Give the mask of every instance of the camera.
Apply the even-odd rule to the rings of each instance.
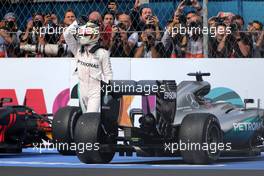
[[[1,29],[3,29],[9,31],[16,31],[16,23],[13,21],[3,21],[3,24],[0,28]]]
[[[43,26],[43,24],[41,20],[35,20],[34,22],[33,20],[33,25],[35,28],[39,28]]]
[[[223,24],[224,23],[224,19],[219,17],[217,17],[216,19],[215,17],[215,22],[218,24]]]
[[[119,32],[119,29],[126,30],[126,25],[123,23],[118,23],[116,26],[118,29]]]
[[[234,23],[232,23],[231,25],[230,23],[230,28],[231,32],[236,32],[240,29],[239,28],[238,24]]]
[[[155,40],[155,36],[152,34],[147,34],[147,37],[148,41]]]
[[[5,27],[9,30],[11,30],[15,28],[16,26],[15,22],[11,21],[6,21],[6,23]]]
[[[116,43],[117,42],[118,43],[121,39],[120,33],[120,29],[125,30],[126,32],[127,28],[126,30],[126,25],[123,23],[119,23],[116,25],[118,32],[116,34],[114,39]]]
[[[198,22],[194,21],[190,23],[189,26],[189,27],[193,28],[197,28],[202,27],[202,26],[201,22]]]
[[[186,2],[184,4],[188,6],[191,6],[192,4],[192,0],[181,0]]]
[[[153,15],[148,15],[147,17],[147,21],[148,19],[149,21],[153,19]]]
[[[58,57],[71,53],[69,49],[67,44],[63,44],[57,45],[58,44],[53,44],[39,45],[41,44],[33,45],[28,44],[24,45],[20,45],[20,50],[35,53],[39,53],[44,54],[49,56]]]

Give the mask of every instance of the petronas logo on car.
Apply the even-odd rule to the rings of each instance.
[[[260,122],[247,122],[233,123],[234,131],[255,131],[259,129],[263,128],[263,123],[262,121]]]

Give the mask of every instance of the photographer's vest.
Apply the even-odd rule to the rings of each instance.
[[[203,51],[203,42],[202,38],[200,38],[197,40],[196,41],[191,38],[190,38],[188,42],[187,47],[185,58],[204,58]]]
[[[5,42],[3,38],[1,36],[0,38],[0,58],[4,58],[7,57],[7,52]]]

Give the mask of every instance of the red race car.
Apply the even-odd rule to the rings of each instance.
[[[31,147],[35,144],[41,144],[45,140],[51,140],[51,121],[48,117],[53,115],[51,114],[41,114],[43,115],[38,114],[32,109],[26,106],[21,105],[15,106],[6,106],[3,104],[12,102],[12,98],[1,98],[0,101],[0,153],[18,153],[22,152],[22,148]]]

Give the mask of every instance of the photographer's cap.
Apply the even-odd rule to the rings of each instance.
[[[15,19],[16,21],[16,17],[15,13],[11,12],[10,12],[6,14],[5,13],[4,20],[8,21],[7,20],[11,19]]]

